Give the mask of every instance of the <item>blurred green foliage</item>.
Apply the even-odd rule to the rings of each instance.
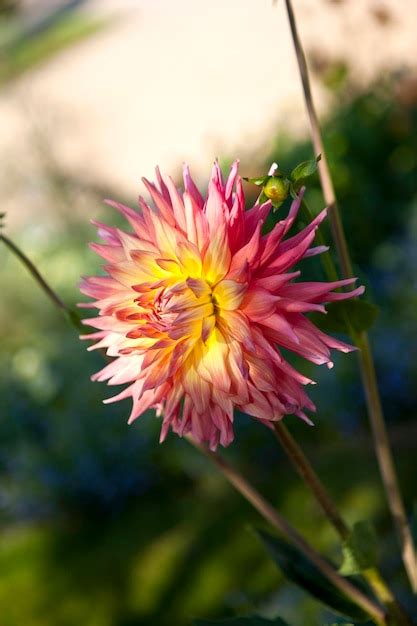
[[[271,618],[279,614],[290,623],[320,624],[333,621],[326,610],[282,578],[246,526],[260,522],[255,513],[187,443],[171,436],[162,447],[157,444],[160,423],[152,414],[127,427],[128,403],[102,407],[106,387],[91,384],[88,377],[101,366],[99,355],[89,353],[21,266],[4,248],[0,248],[1,309],[0,410],[0,609],[2,626],[173,626],[188,626],[194,617],[216,618],[255,612]],[[348,101],[337,105],[324,124],[324,135],[350,245],[359,276],[368,284],[368,298],[378,303],[382,312],[372,333],[383,394],[401,480],[409,504],[414,493],[408,477],[416,474],[415,414],[417,298],[415,269],[417,250],[417,92],[406,77],[384,78],[365,91],[352,93]],[[369,440],[365,408],[354,355],[337,358],[334,371],[300,366],[321,383],[311,392],[319,409],[314,430],[289,417],[288,424],[305,448],[350,522],[372,516],[381,539],[382,565],[407,605],[403,573]],[[98,261],[86,246],[95,236],[85,218],[97,215],[102,197],[114,195],[88,180],[74,180],[52,162],[45,169],[45,179],[39,182],[49,193],[42,223],[34,219],[18,236],[18,242],[70,306],[80,298],[76,287],[80,274],[97,272]],[[291,469],[267,429],[244,416],[238,416],[235,445],[225,452],[311,541],[339,563],[343,560],[332,531]],[[279,147],[264,162],[278,161],[289,172],[298,162],[313,157],[308,141],[295,144],[280,134]],[[317,181],[308,190],[308,199],[315,211],[323,206]],[[320,275],[321,269],[315,258],[302,267],[308,273]],[[118,217],[104,210],[103,220],[117,222]]]

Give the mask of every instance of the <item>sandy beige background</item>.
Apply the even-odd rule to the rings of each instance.
[[[214,156],[248,154],[262,148],[281,127],[305,133],[306,120],[283,1],[257,0],[93,0],[83,10],[96,17],[108,17],[113,21],[105,30],[70,48],[7,86],[0,95],[0,123],[2,178],[1,200],[9,215],[9,227],[19,227],[31,202],[39,202],[39,189],[33,195],[33,182],[38,165],[37,150],[46,148],[59,165],[75,175],[85,175],[122,190],[125,197],[137,197],[140,175],[152,176],[155,163],[175,174],[182,160],[188,160],[198,178],[204,179]],[[327,60],[346,59],[357,81],[365,83],[382,70],[417,65],[417,2],[413,0],[338,0],[295,0],[294,4],[306,50]],[[314,89],[321,112],[328,106],[328,96],[315,80]]]

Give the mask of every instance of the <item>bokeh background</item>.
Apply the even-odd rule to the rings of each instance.
[[[281,577],[248,527],[261,523],[256,515],[188,443],[171,436],[162,447],[157,443],[160,422],[149,414],[127,427],[128,404],[102,406],[107,388],[90,382],[89,376],[100,367],[100,356],[90,354],[19,263],[3,246],[0,250],[0,617],[2,626],[188,626],[193,617],[223,617],[255,611],[267,617],[279,614],[296,625],[321,624],[331,619],[325,609]],[[215,155],[226,168],[239,155],[244,175],[263,175],[275,159],[285,171],[313,155],[283,2],[266,0],[98,0],[82,1],[0,0],[0,197],[6,232],[30,256],[60,296],[73,306],[80,298],[77,287],[80,275],[98,271],[98,261],[86,244],[97,236],[88,221],[93,217],[117,224],[119,217],[101,203],[106,196],[134,205],[138,193],[145,193],[139,177],[151,177],[155,164],[178,178],[182,160],[188,161],[203,190]],[[367,286],[367,297],[382,309],[371,332],[383,399],[398,468],[409,512],[416,497],[417,257],[417,4],[412,0],[294,1],[306,49],[329,157],[357,274]],[[287,417],[287,424],[303,444],[349,521],[373,517],[381,538],[381,565],[406,605],[410,603],[374,457],[355,355],[339,357],[333,370],[302,368],[320,382],[311,392],[319,408],[314,429]],[[336,539],[266,428],[240,415],[233,447],[225,452],[315,544],[340,563]],[[307,195],[315,211],[324,205],[317,182],[312,182]],[[311,259],[303,268],[307,275],[320,276],[320,266]]]

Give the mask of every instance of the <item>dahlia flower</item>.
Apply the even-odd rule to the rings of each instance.
[[[91,248],[107,261],[104,276],[87,277],[82,282],[81,291],[96,300],[80,306],[99,309],[99,316],[83,320],[98,331],[82,337],[99,341],[88,349],[104,349],[113,360],[91,378],[111,385],[128,384],[119,394],[104,401],[111,403],[131,396],[133,403],[129,423],[151,407],[162,417],[161,442],[171,429],[180,436],[189,433],[199,442],[207,441],[212,449],[230,444],[234,437],[233,423],[235,407],[267,424],[292,413],[309,422],[304,410],[315,411],[315,406],[304,391],[304,385],[314,382],[289,365],[280,348],[291,351],[314,363],[332,366],[330,349],[348,352],[354,348],[321,332],[305,315],[312,311],[325,313],[324,303],[353,297],[363,293],[363,286],[347,293],[333,290],[355,282],[355,278],[333,282],[297,282],[301,270],[291,270],[299,261],[324,251],[324,246],[312,247],[316,229],[326,216],[325,209],[304,229],[286,238],[299,210],[302,194],[293,202],[286,218],[278,222],[268,234],[262,234],[262,227],[270,210],[270,202],[255,205],[246,211],[242,181],[235,161],[226,182],[215,162],[205,199],[199,192],[190,175],[188,167],[184,166],[184,191],[178,191],[170,177],[162,176],[157,168],[157,184],[143,180],[155,206],[152,210],[143,198],[139,199],[140,212],[113,201],[106,201],[124,215],[134,232],[128,232],[96,222],[103,244],[92,243]]]

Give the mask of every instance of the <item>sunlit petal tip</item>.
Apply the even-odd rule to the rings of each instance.
[[[304,412],[300,411],[296,413],[297,417],[300,417],[304,422],[310,426],[314,426],[315,425],[314,423]]]
[[[129,416],[127,423],[128,425],[132,425],[135,420],[140,416],[137,415],[133,415]]]

